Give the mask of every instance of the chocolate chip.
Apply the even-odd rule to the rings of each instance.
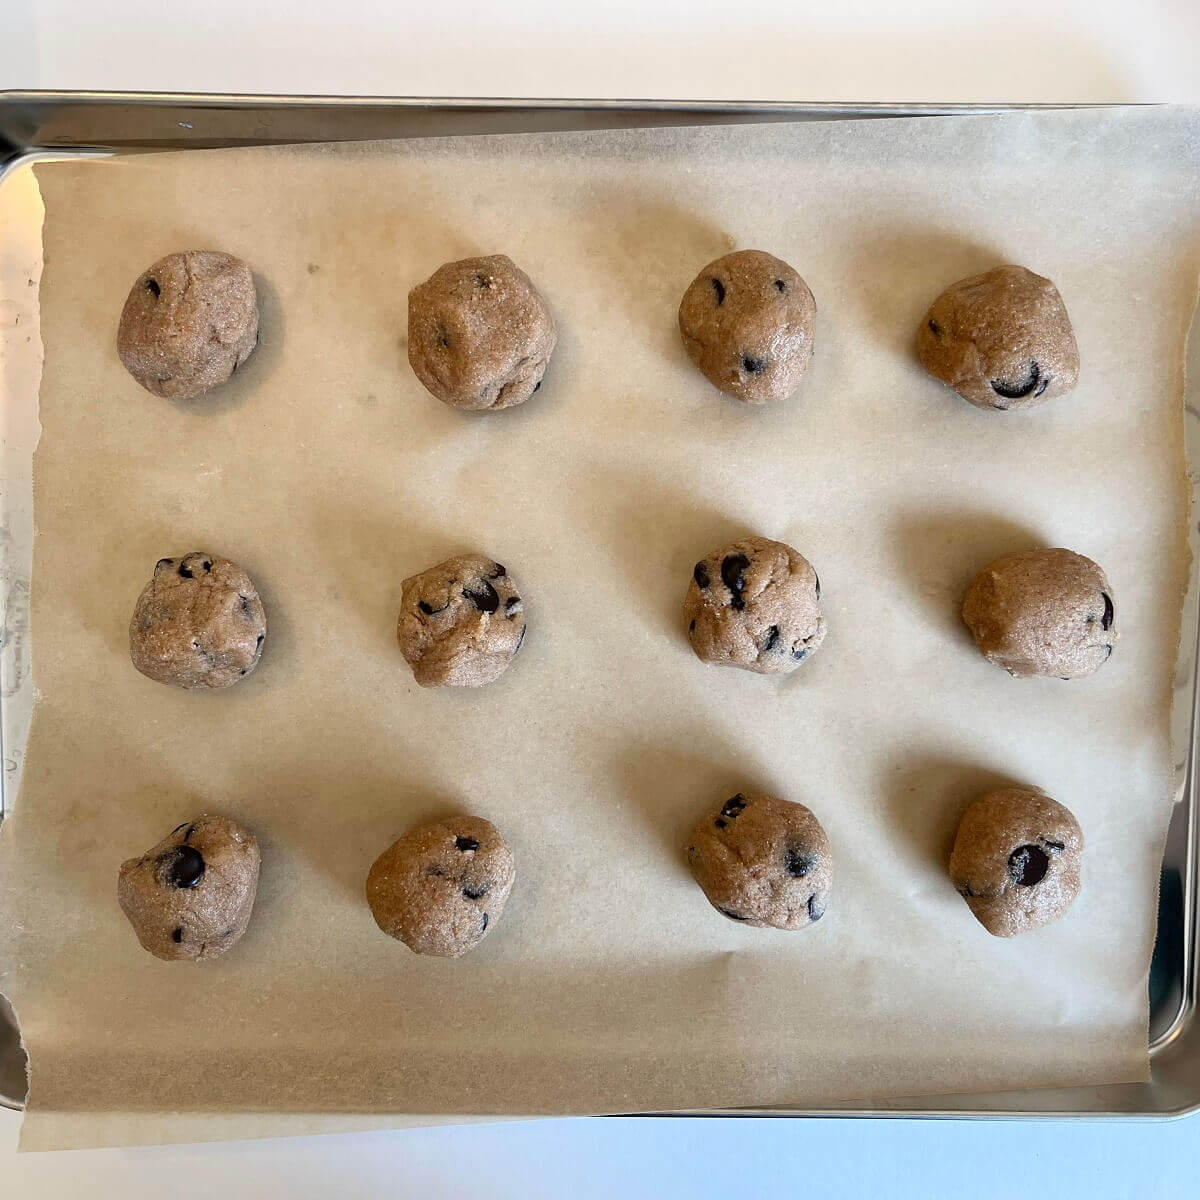
[[[809,655],[809,649],[806,647],[797,648],[792,650],[792,658],[798,662],[802,661]]]
[[[466,836],[460,836],[455,838],[455,843],[458,849],[463,852],[474,851],[478,849],[479,844],[476,839]]]
[[[145,285],[147,290],[153,294],[156,298],[160,296],[161,292],[161,288],[157,280],[153,278],[148,278]]]
[[[716,302],[718,306],[722,305],[725,298],[726,290],[724,285],[721,280],[713,277],[710,281],[716,294]]]
[[[723,829],[727,827],[728,821],[722,817],[719,817],[714,820],[714,826],[719,829]]]
[[[494,564],[493,573],[489,578],[494,579],[504,578],[507,574],[506,567],[501,564],[497,563]]]
[[[928,329],[936,336],[940,336],[941,332],[940,326],[931,318],[928,322]]]
[[[186,843],[196,828],[194,823],[193,823],[188,826],[186,831],[183,836],[182,841]]]
[[[957,889],[960,895],[966,898],[973,898],[978,895],[971,889],[969,885],[965,885],[962,887]]]
[[[814,567],[815,591],[815,596],[819,601],[821,594],[821,586],[819,576]]]
[[[1039,364],[1035,361],[1031,360],[1028,366],[1026,378],[1016,383],[1010,383],[1004,380],[990,379],[990,385],[996,394],[1009,399],[1023,398],[1031,394],[1038,385],[1041,375]]]
[[[186,565],[181,563],[178,569],[178,574],[182,577],[190,579],[195,577],[194,576],[191,568]]]
[[[751,374],[759,374],[765,371],[766,367],[766,359],[747,354],[743,354],[741,364],[744,371]]]
[[[743,812],[747,805],[747,801],[742,793],[738,793],[723,804],[721,812],[722,816],[728,818],[735,818]]]
[[[513,652],[515,657],[517,652],[519,652],[523,644],[527,632],[528,626],[526,625],[522,627],[522,628],[518,637],[518,641]]]
[[[481,934],[485,932],[488,926],[488,915],[486,912],[482,912]]]
[[[178,833],[181,830],[187,827],[188,823],[184,822],[172,830],[172,834]]]
[[[182,927],[176,927],[171,934],[172,941],[177,944],[181,943],[183,938],[183,931]]]
[[[784,280],[780,279],[776,279],[772,282],[778,292],[783,293],[786,289],[786,284]]]
[[[260,633],[257,637],[256,642],[256,650],[262,647],[265,638],[265,634]]]
[[[539,380],[532,389],[532,393],[536,393],[542,385],[543,380]]]
[[[731,593],[732,597],[732,606],[737,610],[744,609],[744,601],[741,594],[745,586],[744,577],[744,572],[750,566],[749,559],[744,555],[739,553],[726,556],[723,560],[721,566],[721,575],[724,583]]]
[[[694,633],[696,628],[697,623],[695,619],[692,619],[689,624],[689,633]]]
[[[206,573],[211,571],[213,565],[211,561],[206,559],[201,564],[203,569]]]
[[[481,580],[477,588],[463,588],[463,596],[470,600],[479,611],[488,613],[495,612],[499,606],[499,597],[494,587],[485,580]]]
[[[444,348],[449,348],[450,342],[447,333],[443,330],[438,330],[437,335],[437,342]]]
[[[511,616],[514,612],[520,608],[521,604],[521,599],[517,596],[509,597],[505,604],[505,613]]]
[[[1111,628],[1114,618],[1114,606],[1111,597],[1106,593],[1102,593],[1104,604],[1104,611],[1101,622],[1102,629],[1106,631]]]
[[[1107,651],[1105,661],[1111,658],[1113,651],[1113,647],[1111,644],[1106,647]]]
[[[773,625],[767,630],[766,639],[761,651],[763,653],[770,651],[777,644],[780,634],[779,625]]]
[[[422,600],[418,602],[418,607],[421,612],[426,615],[431,615],[436,611],[428,603]]]
[[[464,897],[470,900],[477,900],[487,895],[489,889],[489,885],[485,884],[477,888],[473,888],[469,886],[464,887],[462,893]]]
[[[1041,396],[1045,391],[1051,381],[1052,377],[1048,375],[1043,375],[1040,383],[1033,394],[1035,398]]]
[[[492,280],[490,277],[483,274],[476,274],[476,282],[477,286],[484,289],[489,289],[492,285]]]
[[[788,846],[785,852],[785,866],[789,875],[795,878],[803,878],[811,871],[814,865],[814,861],[812,857],[795,848]]]
[[[1047,839],[1042,839],[1043,844],[1052,850],[1061,851],[1065,850],[1065,844],[1061,842]]]
[[[718,911],[730,919],[736,921],[743,922],[748,920],[749,918],[739,914],[727,908],[722,907],[718,907]]]
[[[164,856],[163,877],[168,886],[178,889],[188,889],[196,886],[204,874],[205,864],[203,857],[194,847],[180,845]]]
[[[252,619],[253,615],[253,611],[248,596],[241,596],[241,607],[243,615],[248,619]]]
[[[426,868],[426,875],[433,877],[440,877],[444,876],[446,872],[439,866],[435,864]]]
[[[175,560],[172,558],[161,558],[156,564],[155,569],[156,571],[164,567],[173,565]]]
[[[1037,845],[1027,844],[1018,847],[1009,855],[1008,862],[1009,873],[1019,886],[1029,887],[1038,884],[1045,876],[1049,866],[1049,856]]]
[[[699,562],[694,566],[693,576],[697,584],[700,588],[705,589],[709,587],[711,580],[706,564],[703,562]]]
[[[825,912],[824,906],[820,901],[815,893],[807,900],[807,905],[810,921],[815,922],[821,919]]]

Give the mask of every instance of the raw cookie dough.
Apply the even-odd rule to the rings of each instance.
[[[249,267],[239,259],[218,251],[191,251],[167,255],[154,264],[138,278],[128,296],[121,315],[117,341],[119,357],[136,381],[155,395],[178,400],[189,400],[228,380],[239,365],[247,361],[257,342],[259,316],[254,281]]]
[[[825,911],[832,878],[831,849],[822,826],[808,807],[767,795],[742,792],[728,799],[718,810],[701,820],[692,833],[686,850],[690,870],[712,905],[726,917],[749,925],[793,930],[804,928],[820,919]]]
[[[1072,390],[1078,377],[1079,357],[1072,326],[1060,295],[1052,282],[1020,266],[1006,265],[950,285],[931,305],[918,330],[918,355],[925,369],[975,406],[1004,410],[1028,409]]]
[[[815,570],[803,556],[786,544],[759,537],[747,537],[711,553],[695,565],[683,607],[690,643],[697,656],[706,662],[770,674],[793,671],[822,644],[827,628],[819,606],[820,582]]]
[[[130,656],[136,669],[153,680],[187,689],[224,688],[236,683],[253,671],[260,661],[266,632],[265,610],[252,581],[235,562],[203,552],[194,552],[179,558],[159,559],[151,580],[139,596],[129,629]]]
[[[1084,844],[1081,828],[1070,810],[1036,789],[1016,787],[986,793],[969,806],[960,822],[949,865],[951,879],[979,922],[994,936],[1009,937],[1049,924],[1063,915],[1080,891],[1080,862]]]
[[[514,856],[497,829],[485,819],[467,816],[449,818],[410,830],[383,852],[370,868],[366,883],[367,900],[377,924],[386,934],[403,942],[415,953],[455,958],[476,947],[501,916],[515,878]]]
[[[679,327],[688,355],[716,388],[748,404],[762,404],[786,399],[797,389],[812,354],[816,304],[804,279],[787,263],[761,250],[744,250],[725,255],[706,266],[686,290],[679,308]]]
[[[398,641],[419,685],[426,687],[447,686],[479,687],[493,681],[505,671],[522,645],[526,627],[523,602],[504,566],[478,553],[456,556],[403,581],[401,607],[398,620]]]
[[[217,957],[232,947],[246,930],[254,904],[261,858],[254,834],[225,817],[205,815],[176,827],[166,838],[140,857],[123,862],[118,876],[118,899],[143,948],[160,959],[201,961]]]
[[[1017,677],[1045,676],[1069,679],[1090,675],[1110,658],[1117,635],[1112,587],[1100,567],[1088,558],[1060,547],[1010,554],[997,559],[982,570],[967,589],[961,613],[984,657]]]
[[[408,359],[419,380],[436,398],[453,407],[474,410],[497,410],[521,404],[539,387],[556,343],[556,329],[548,307],[527,275],[503,254],[449,262],[409,293]]]

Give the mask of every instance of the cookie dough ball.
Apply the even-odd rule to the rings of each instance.
[[[1008,265],[952,284],[931,305],[918,331],[918,351],[921,363],[929,373],[954,389],[960,396],[976,406],[1004,410],[1028,409],[1072,390],[1078,377],[1079,357],[1073,329],[1060,294],[1052,282],[1020,266]]]
[[[702,661],[768,674],[790,673],[819,648],[826,634],[826,624],[819,607],[820,582],[815,570],[803,556],[785,543],[749,536],[710,554],[695,565],[684,604],[684,618],[692,648]]]
[[[154,395],[179,400],[189,400],[228,380],[239,365],[245,362],[256,346],[259,320],[256,291],[250,268],[234,256],[215,251],[191,251],[166,255],[137,279],[122,310],[117,341],[119,357],[134,379]]]
[[[950,878],[979,922],[993,935],[1007,938],[1048,924],[1063,916],[1080,891],[1080,862],[1084,844],[1082,832],[1073,814],[1065,807],[1036,789],[1014,787],[988,793],[971,804],[961,819],[950,861]]]
[[[528,276],[505,255],[492,255],[447,263],[409,293],[408,348],[410,365],[420,381],[436,398],[453,407],[472,410],[497,410],[521,404],[539,388],[556,342],[556,329],[549,309]]]
[[[802,929],[819,920],[825,911],[832,878],[832,858],[827,836],[814,814],[803,805],[767,795],[741,792],[727,800],[720,808],[699,822],[688,841],[687,854],[690,870],[711,904],[728,919],[751,925],[791,930]]]
[[[425,687],[449,686],[478,687],[494,681],[507,669],[523,642],[526,628],[523,604],[515,583],[504,566],[480,554],[468,554],[452,558],[403,581],[401,608],[398,620],[398,641],[418,684]]]
[[[245,933],[254,904],[260,868],[260,852],[253,833],[225,817],[206,815],[180,825],[143,856],[123,862],[118,877],[118,899],[143,948],[160,959],[201,961],[218,957],[232,947]]]
[[[1112,587],[1100,567],[1089,558],[1059,547],[1004,555],[984,568],[968,587],[961,614],[982,654],[992,663],[1019,677],[1044,676],[1069,679],[1090,675],[1110,658],[1117,635]]]
[[[804,279],[787,263],[763,251],[747,250],[724,255],[704,268],[685,292],[679,310],[679,327],[689,357],[717,389],[748,404],[763,404],[786,399],[797,389],[812,355],[816,304]]]
[[[497,829],[485,819],[467,816],[450,818],[410,830],[383,852],[370,868],[366,883],[366,896],[376,923],[386,934],[401,941],[416,953],[455,958],[476,947],[502,914],[516,875],[513,855]]]
[[[140,594],[129,628],[130,656],[138,671],[156,681],[188,689],[211,689],[229,687],[247,676],[259,664],[266,633],[265,610],[251,579],[235,562],[199,550],[179,558],[159,559],[151,580]]]

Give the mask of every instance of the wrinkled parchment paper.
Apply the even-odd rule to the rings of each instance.
[[[35,464],[34,671],[40,695],[20,798],[0,840],[5,913],[0,956],[33,1061],[32,1111],[542,1113],[811,1104],[824,1100],[1138,1080],[1147,1076],[1146,972],[1154,933],[1157,871],[1171,799],[1168,708],[1186,560],[1181,366],[1200,262],[1197,113],[1133,109],[792,126],[541,136],[169,155],[41,166],[45,221],[43,433]],[[426,395],[405,363],[406,291],[447,259],[500,250],[527,269],[554,309],[561,338],[543,389],[521,409],[488,415],[454,413]],[[1083,364],[1077,391],[1029,415],[976,411],[920,372],[911,348],[922,311],[947,282],[1013,260],[1054,278],[1074,320]],[[114,354],[116,320],[131,280],[162,253],[216,247],[248,259],[260,283],[263,344],[230,384],[207,400],[176,406],[139,390]],[[799,395],[769,410],[743,408],[713,392],[685,358],[674,321],[679,296],[702,264],[734,247],[768,248],[800,269],[819,302],[815,357]],[[1114,586],[1121,639],[1110,665],[1086,681],[1013,680],[978,657],[956,613],[965,582],[996,554],[1041,544],[1069,546],[1101,561]],[[418,958],[377,931],[361,894],[370,861],[408,825],[457,808],[495,820],[516,850],[519,878],[504,918],[478,951],[457,963]],[[835,847],[835,882],[827,918],[802,935],[740,928],[714,914],[686,873],[681,844],[697,814],[739,788],[763,788],[812,806]],[[206,966],[159,963],[140,950],[114,899],[117,864],[204,809],[239,817],[260,835],[264,872],[251,929],[235,951]],[[1010,943],[988,937],[952,889],[944,865],[959,812],[980,790],[1009,780],[1039,785],[1074,809],[1087,835],[1084,890],[1066,920]],[[776,680],[702,665],[689,651],[678,614],[692,562],[726,540],[751,531],[791,542],[818,566],[830,633],[822,651],[794,675]],[[260,671],[227,694],[191,695],[146,681],[128,663],[126,623],[156,558],[201,548],[236,558],[255,578],[268,608],[269,636]],[[478,692],[417,689],[393,639],[402,578],[469,548],[496,556],[519,581],[531,627],[521,657],[499,682]]]

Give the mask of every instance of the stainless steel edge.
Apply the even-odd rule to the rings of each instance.
[[[1093,108],[1105,105],[883,104],[677,100],[627,100],[229,95],[200,95],[183,93],[0,91],[0,180],[33,160],[114,153],[430,136],[584,130],[679,125],[966,115],[1020,109]],[[1197,753],[1200,736],[1200,642],[1196,641],[1198,586],[1193,578],[1185,620],[1176,703],[1191,691],[1185,768],[1167,840],[1155,961],[1165,982],[1151,1015],[1151,1077],[1147,1084],[878,1100],[805,1108],[742,1109],[671,1114],[697,1116],[915,1117],[934,1119],[1122,1118],[1165,1119],[1200,1111],[1200,1022],[1196,1022],[1196,965],[1200,950],[1197,908],[1200,865],[1200,806]],[[24,1097],[0,1094],[0,1106],[22,1108]],[[1193,362],[1189,380],[1194,395],[1200,364]],[[7,804],[0,772],[0,822]],[[6,1019],[0,1008],[0,1055]]]

